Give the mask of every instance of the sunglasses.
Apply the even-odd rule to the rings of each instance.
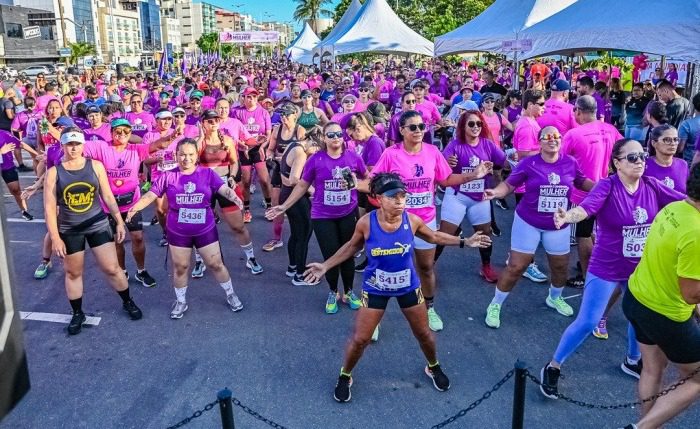
[[[203,122],[209,125],[217,124],[218,123],[218,119],[208,119]]]
[[[540,138],[541,141],[550,141],[557,140],[561,139],[561,135],[557,133],[549,133],[542,135]]]
[[[294,115],[294,113],[288,112],[281,112],[280,115],[281,117],[286,118],[290,116]]]
[[[416,104],[417,102],[418,101],[414,99],[412,100],[405,100],[404,103],[409,104]]]
[[[473,127],[481,128],[483,124],[482,123],[481,121],[468,121],[467,124],[468,128],[475,128]]]
[[[343,135],[342,131],[338,131],[340,132],[326,132],[325,134],[326,138],[333,139],[338,139],[343,137]]]
[[[183,118],[187,115],[180,113],[176,114],[173,114],[173,117],[176,118]]]
[[[113,133],[114,134],[121,136],[129,135],[131,134],[131,130],[125,129],[127,130],[121,129],[123,130],[114,130]]]
[[[668,145],[678,145],[679,143],[679,138],[677,137],[665,137],[658,140]]]
[[[424,131],[426,127],[424,123],[419,123],[421,124],[412,124],[404,126],[403,128],[407,128],[408,129],[412,132],[415,132],[419,130],[422,131]]]
[[[626,157],[621,157],[615,158],[619,160],[625,159],[630,163],[637,163],[639,160],[644,161],[650,156],[647,152],[640,152],[638,153],[630,153],[625,156]]]
[[[365,88],[361,88],[357,91],[362,92],[369,92],[369,89]]]
[[[355,104],[355,100],[343,100],[342,104]]]
[[[544,107],[545,106],[545,102],[537,102],[539,103],[534,103],[536,104],[540,107]]]

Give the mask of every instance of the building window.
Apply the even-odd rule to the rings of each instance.
[[[12,38],[22,38],[24,37],[22,27],[20,24],[10,23],[6,23],[5,25],[6,29],[6,33],[7,37]]]

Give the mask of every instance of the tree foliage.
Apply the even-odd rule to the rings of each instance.
[[[327,8],[331,4],[331,0],[294,0],[297,5],[293,15],[293,18],[298,21],[309,21],[309,24],[314,31],[314,32],[318,32],[317,19],[324,17],[330,17],[333,15],[333,11]]]
[[[74,43],[70,43],[69,47],[71,50],[71,54],[68,61],[72,64],[76,64],[79,58],[95,55],[97,54],[96,47],[92,44],[84,42],[78,42]]]
[[[202,52],[214,52],[218,51],[219,47],[219,33],[208,33],[202,35],[196,42],[196,44]]]

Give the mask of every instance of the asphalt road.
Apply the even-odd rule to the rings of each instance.
[[[500,330],[486,328],[483,319],[494,288],[478,278],[478,251],[454,248],[446,250],[437,267],[439,293],[436,306],[446,325],[437,337],[440,360],[453,385],[449,392],[437,392],[423,372],[424,360],[397,305],[392,301],[383,321],[379,342],[370,346],[354,372],[353,401],[338,405],[332,397],[345,343],[352,326],[353,312],[344,306],[335,316],[323,313],[327,289],[325,283],[307,288],[293,286],[284,275],[287,259],[284,249],[263,253],[259,247],[270,237],[271,225],[264,220],[260,193],[254,195],[252,232],[258,259],[266,271],[255,277],[245,268],[241,251],[224,225],[219,226],[225,259],[245,308],[241,313],[231,313],[224,304],[224,293],[210,275],[191,282],[188,296],[189,310],[181,321],[168,319],[174,295],[164,263],[166,249],[157,247],[160,227],[147,227],[147,268],[160,284],[151,290],[132,282],[132,296],[145,312],[142,321],[130,321],[121,309],[120,300],[94,268],[86,269],[84,310],[102,319],[98,326],[86,327],[80,335],[69,337],[62,323],[27,320],[23,321],[32,388],[19,406],[0,423],[2,429],[65,428],[166,428],[214,400],[219,389],[229,386],[236,398],[260,414],[289,428],[428,428],[454,414],[484,394],[521,359],[536,372],[550,358],[563,331],[570,320],[545,307],[546,287],[523,279],[504,306]],[[559,391],[580,400],[610,404],[636,400],[636,381],[619,370],[626,346],[626,325],[618,305],[609,318],[610,340],[589,339],[566,364]],[[17,294],[21,311],[69,314],[70,308],[63,290],[62,267],[57,260],[48,278],[39,282],[31,277],[40,257],[40,244],[46,228],[42,222],[24,222],[4,187]],[[543,398],[533,383],[527,383],[525,428],[618,428],[635,420],[639,410],[597,411]],[[510,379],[497,393],[447,428],[509,428],[514,384]],[[494,265],[502,270],[508,248],[512,210],[496,214],[504,234],[495,240]],[[698,428],[700,408],[697,404],[665,428]],[[220,423],[217,407],[189,423],[186,428],[216,428]],[[235,421],[238,428],[267,427],[234,406]],[[580,304],[580,290],[567,289],[564,294],[576,310]],[[39,196],[29,202],[36,219],[43,218]],[[315,236],[311,242],[310,261],[320,260]],[[135,271],[133,259],[127,255],[129,272]],[[540,266],[547,270],[542,254],[538,254]],[[88,251],[87,268],[94,261]],[[23,177],[23,187],[32,181]],[[151,219],[152,208],[143,217]]]

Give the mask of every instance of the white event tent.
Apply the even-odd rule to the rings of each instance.
[[[362,7],[362,5],[359,0],[352,0],[352,1],[341,18],[334,26],[330,33],[313,49],[313,55],[314,59],[324,53],[329,51],[324,48],[330,43],[336,40],[337,36],[341,35],[349,28],[357,14]]]
[[[502,42],[517,39],[523,39],[523,31],[543,20],[575,3],[578,0],[496,0],[493,4],[476,17],[462,26],[435,39],[435,55],[438,56],[477,51],[488,52],[500,52],[502,48]],[[595,16],[591,16],[591,20],[600,19],[607,13],[607,7]],[[614,3],[618,0],[612,1],[608,0],[608,3]],[[567,30],[563,27],[562,32]]]
[[[656,0],[581,0],[527,30],[526,37],[533,40],[533,49],[525,54],[530,57],[554,54],[568,55],[585,51],[618,49],[664,55],[672,58],[696,63],[700,62],[700,0],[675,0],[668,2],[660,2]]]
[[[362,52],[372,52],[385,54],[400,53],[411,53],[429,56],[433,56],[433,43],[421,36],[406,25],[395,13],[385,0],[366,0],[352,22],[344,32],[335,36],[332,40],[324,41],[323,48],[324,52],[329,52],[334,56]]]
[[[284,52],[286,56],[295,62],[305,64],[312,64],[313,60],[313,55],[312,50],[320,43],[320,39],[311,28],[307,22],[302,30],[297,37]]]

